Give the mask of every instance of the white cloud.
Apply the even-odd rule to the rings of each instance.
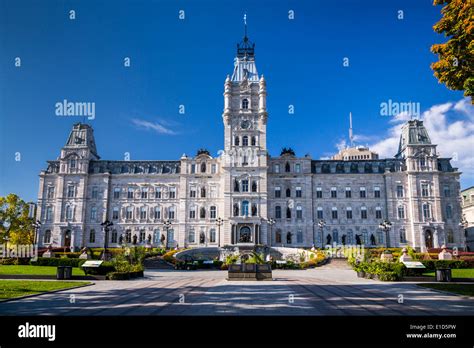
[[[454,167],[458,167],[463,173],[463,178],[474,178],[474,108],[470,103],[468,97],[456,103],[447,103],[435,105],[423,112],[420,118],[424,123],[433,144],[437,144],[437,150],[441,157],[449,157],[453,158],[451,163]],[[388,131],[387,135],[384,139],[374,143],[370,146],[372,150],[378,152],[381,158],[391,158],[397,153],[401,127],[406,120],[406,117],[397,115],[391,123],[396,123]]]
[[[147,120],[136,119],[132,119],[132,122],[137,128],[147,130],[151,130],[156,132],[160,134],[173,135],[179,134],[178,133],[169,128],[168,128],[163,125],[167,125],[170,124],[161,120],[160,119],[160,123],[155,121],[156,122],[145,121]]]

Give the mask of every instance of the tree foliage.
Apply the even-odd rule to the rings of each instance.
[[[0,242],[3,243],[7,240],[13,244],[28,244],[33,243],[34,235],[34,219],[29,217],[29,205],[16,195],[14,194],[10,194],[5,197],[0,197]]]
[[[449,88],[455,90],[463,90],[465,96],[470,96],[474,105],[474,35],[473,6],[469,0],[434,0],[433,5],[444,5],[441,11],[443,17],[433,27],[435,32],[446,35],[449,39],[446,43],[432,45],[431,51],[438,55],[438,61],[431,64],[435,77]]]

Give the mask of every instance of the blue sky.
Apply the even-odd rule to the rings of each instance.
[[[124,153],[129,152],[132,159],[178,159],[183,153],[194,155],[198,148],[205,147],[214,155],[223,147],[222,105],[225,75],[232,73],[236,44],[243,36],[243,14],[247,13],[249,38],[256,43],[257,69],[267,80],[269,117],[267,143],[271,155],[278,155],[282,147],[291,146],[301,157],[308,152],[315,159],[332,155],[347,137],[348,115],[352,111],[357,143],[371,145],[383,155],[391,155],[398,125],[396,119],[380,115],[380,104],[389,100],[420,103],[421,111],[430,118],[435,140],[444,141],[439,147],[442,157],[458,156],[453,164],[463,170],[462,187],[474,185],[474,160],[469,147],[474,145],[474,116],[472,108],[459,91],[450,91],[435,79],[429,66],[437,58],[428,50],[433,43],[442,42],[445,38],[433,32],[432,26],[440,17],[441,7],[434,7],[431,0],[337,1],[302,0],[280,1],[64,1],[0,0],[0,196],[14,191],[26,200],[36,200],[39,172],[46,167],[46,160],[56,159],[72,125],[83,119],[79,117],[59,117],[55,115],[55,103],[64,100],[96,103],[96,118],[90,122],[94,128],[99,155],[104,159],[123,159]],[[131,57],[131,67],[123,67],[124,57]],[[76,11],[76,19],[69,20],[69,10]],[[288,10],[294,10],[294,20],[288,20]],[[15,67],[15,57],[21,57],[21,67]],[[295,114],[288,114],[288,105],[294,105]],[[135,121],[155,126],[140,128]],[[349,67],[342,66],[344,57],[349,58]],[[185,114],[179,114],[179,105],[185,105]],[[179,19],[179,10],[184,10],[185,20]],[[21,161],[15,161],[15,153],[21,153]],[[403,11],[403,19],[397,19],[399,9]],[[458,139],[457,145],[451,144],[450,137]]]

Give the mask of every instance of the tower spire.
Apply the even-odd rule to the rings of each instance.
[[[355,146],[353,144],[353,137],[352,120],[352,114],[350,111],[350,118],[349,122],[350,120],[349,135],[350,145],[351,147]]]

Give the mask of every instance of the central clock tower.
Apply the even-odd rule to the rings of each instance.
[[[224,173],[225,217],[226,223],[225,244],[244,245],[268,244],[267,227],[265,222],[267,218],[267,159],[266,136],[267,117],[266,102],[266,82],[263,75],[259,76],[255,64],[255,46],[245,34],[243,39],[237,46],[237,55],[234,61],[234,70],[232,76],[227,76],[224,86],[224,110],[223,114],[224,130],[224,152],[222,156],[222,165]]]

